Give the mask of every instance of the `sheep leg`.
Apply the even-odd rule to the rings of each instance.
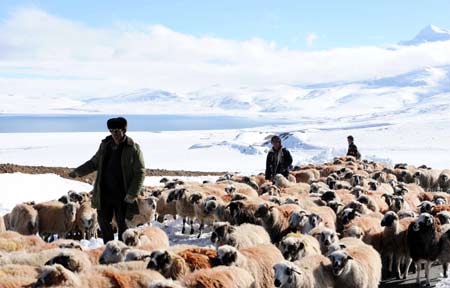
[[[426,286],[431,286],[429,276],[429,272],[431,264],[431,261],[426,261],[425,268],[426,282]]]
[[[391,253],[388,257],[388,272],[389,276],[391,276],[393,271],[393,265],[394,255],[392,254]],[[398,260],[397,258],[397,262],[398,264]]]
[[[448,274],[447,272],[448,268],[448,263],[444,263],[442,264],[443,268],[443,272],[444,278],[447,278],[448,277],[447,273]]]
[[[202,218],[199,229],[199,233],[197,237],[198,238],[200,238],[203,230],[204,228],[204,221]]]
[[[194,223],[193,219],[190,219],[190,224],[191,228],[190,233],[191,235],[194,234],[194,229],[193,225]]]
[[[406,257],[406,267],[403,277],[403,279],[406,279],[411,265],[412,263],[412,258],[408,257]]]
[[[420,276],[421,264],[420,260],[416,262],[416,283],[419,287],[420,285]]]
[[[186,217],[183,218],[182,235],[183,233],[184,235],[185,231]]]

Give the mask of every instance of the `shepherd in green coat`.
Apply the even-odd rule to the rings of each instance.
[[[97,175],[93,189],[92,202],[92,206],[97,209],[100,228],[102,232],[104,244],[114,239],[113,229],[111,223],[114,214],[118,225],[118,239],[122,240],[122,234],[127,228],[125,218],[131,219],[134,215],[139,213],[137,202],[137,197],[143,186],[145,175],[145,168],[143,155],[138,144],[133,141],[130,137],[126,136],[127,124],[127,120],[122,117],[108,119],[107,126],[111,135],[103,139],[97,152],[92,158],[82,165],[70,172],[69,176],[73,178],[85,176],[97,170]]]

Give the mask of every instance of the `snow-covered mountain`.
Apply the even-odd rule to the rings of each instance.
[[[105,104],[118,103],[122,104],[127,103],[139,103],[151,101],[157,102],[162,101],[175,101],[179,98],[176,94],[161,90],[142,89],[128,93],[125,93],[110,97],[104,98],[106,97],[100,98],[89,98],[83,101],[87,104]]]
[[[442,41],[446,41],[450,40],[450,30],[443,29],[438,27],[434,25],[429,25],[424,28],[412,39],[407,41],[403,41],[398,44],[403,45],[416,45],[428,42]]]

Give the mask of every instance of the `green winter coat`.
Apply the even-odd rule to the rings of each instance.
[[[143,155],[138,144],[134,142],[131,138],[127,136],[126,142],[123,148],[121,158],[121,162],[124,184],[124,191],[131,196],[137,197],[143,186],[145,175],[145,167]],[[112,136],[109,136],[103,139],[97,152],[92,158],[82,165],[75,169],[75,172],[81,177],[91,173],[97,170],[97,175],[93,190],[92,203],[92,207],[101,210],[100,203],[101,187],[101,183],[103,168],[103,162],[108,142],[113,141]]]

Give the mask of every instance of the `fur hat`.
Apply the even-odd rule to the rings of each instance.
[[[107,121],[107,128],[110,129],[122,129],[126,130],[127,128],[127,121],[125,118],[121,117],[116,117],[118,118],[112,118]]]

